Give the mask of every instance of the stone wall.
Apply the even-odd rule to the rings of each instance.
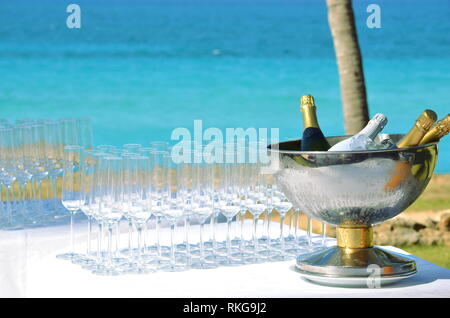
[[[411,245],[443,245],[450,246],[450,210],[435,212],[413,212],[401,214],[395,218],[374,227],[374,240],[376,245],[390,245],[394,246]],[[301,214],[299,222],[299,227],[305,231],[307,228],[307,215]],[[322,223],[313,219],[313,232],[317,234],[321,234],[322,228]],[[336,237],[336,232],[335,227],[327,225],[327,236],[332,237]],[[289,224],[291,215],[287,215],[285,223]],[[274,220],[279,222],[279,218],[275,215]]]
[[[392,245],[396,246],[407,245],[443,245],[450,246],[450,212],[440,214],[439,220],[435,220],[428,218],[423,221],[414,220],[414,218],[401,216],[374,227],[374,240],[377,245]]]

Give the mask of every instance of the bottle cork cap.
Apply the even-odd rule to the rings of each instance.
[[[374,115],[371,120],[372,121],[376,123],[383,129],[386,125],[388,120],[387,119],[387,118],[384,114],[378,113]]]
[[[416,126],[420,129],[426,132],[428,131],[437,119],[437,116],[435,112],[431,110],[427,109],[420,116],[416,121]]]

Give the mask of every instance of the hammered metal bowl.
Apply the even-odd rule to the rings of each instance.
[[[272,166],[276,168],[274,175],[278,185],[295,207],[319,220],[332,225],[339,226],[347,224],[373,226],[394,217],[411,205],[425,189],[433,173],[437,158],[437,143],[399,149],[359,151],[351,152],[322,152],[294,151],[300,148],[301,140],[295,140],[269,145],[269,151],[272,157]],[[328,137],[330,146],[350,136]],[[392,141],[397,142],[403,135],[389,135]]]

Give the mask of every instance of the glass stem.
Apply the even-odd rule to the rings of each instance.
[[[100,263],[102,262],[102,243],[103,229],[102,222],[100,221],[98,221],[97,227],[98,225],[97,243],[97,262]]]
[[[189,215],[186,215],[185,220],[185,225],[184,223],[185,231],[185,236],[186,254],[187,263],[189,266],[190,262],[190,245],[189,241],[190,223],[190,219]]]
[[[143,254],[142,249],[143,244],[142,243],[143,239],[143,235],[141,234],[143,233],[142,228],[143,227],[141,223],[137,223],[136,225],[138,234],[138,263],[142,263]]]
[[[17,200],[16,195],[14,190],[14,186],[12,185],[10,188],[11,193],[12,211],[12,212],[16,211],[13,209],[13,207]]]
[[[53,209],[54,210],[53,213],[56,214],[58,206],[57,204],[58,200],[57,195],[57,183],[56,176],[53,176],[50,178],[51,182],[51,193]]]
[[[256,256],[258,245],[257,230],[258,216],[256,215],[254,215],[253,220],[253,239],[254,249],[254,253]]]
[[[48,175],[45,179],[47,186],[44,187],[44,180],[41,181],[41,185],[43,198],[43,206],[45,210],[46,208],[46,201],[48,202],[50,195],[51,188],[48,186],[50,182],[50,178]],[[48,211],[47,212],[48,214]]]
[[[217,250],[216,235],[215,231],[216,215],[216,211],[213,211],[211,218],[211,224],[210,222],[211,227],[210,228],[211,233],[212,247],[214,256]]]
[[[288,235],[290,241],[292,231],[293,217],[293,210],[291,210],[289,216],[289,220]]]
[[[133,259],[133,251],[132,247],[133,247],[132,241],[133,225],[132,220],[130,219],[128,219],[128,246],[129,258],[130,260]]]
[[[74,215],[76,211],[70,211],[70,244],[71,248],[70,252],[73,253],[74,253]]]
[[[240,241],[239,248],[242,254],[244,251],[244,228],[245,214],[245,210],[243,211],[241,211],[240,216],[241,216],[240,225]]]
[[[87,241],[87,257],[89,257],[91,253],[91,243],[92,225],[92,218],[91,216],[87,216],[87,223],[88,227],[87,236],[88,234]]]
[[[27,209],[28,205],[27,206],[28,201],[27,192],[27,182],[26,182],[21,185],[22,191],[22,204],[23,212],[24,216],[26,216],[28,220],[29,218],[29,214]]]
[[[20,183],[18,186],[19,194],[20,208],[20,212],[23,218],[24,216],[25,218],[26,210],[25,204],[26,196],[26,188],[25,188],[23,183]]]
[[[113,225],[110,221],[108,224],[108,267],[111,268],[112,268],[112,241],[113,229]]]
[[[37,209],[37,203],[36,205],[37,199],[37,197],[35,183],[35,179],[33,178],[29,181],[31,190],[30,193],[30,205],[29,203],[30,219],[33,224],[34,222],[35,224],[36,220],[34,213],[32,213],[39,209]]]
[[[18,181],[17,186],[17,194],[15,202],[16,202],[16,213],[17,217],[22,217],[22,193],[20,184]],[[14,193],[14,190],[13,191]]]
[[[116,257],[119,257],[120,255],[120,220],[114,225],[116,225],[116,229],[115,246],[115,253]]]
[[[9,192],[10,186],[6,186],[5,188],[6,196],[6,209],[8,221],[9,224],[12,224],[12,214],[10,202],[10,194]]]
[[[267,212],[267,221],[266,225],[267,241],[267,250],[270,250],[271,246],[270,230],[271,218],[271,209],[268,209]]]
[[[262,231],[261,238],[264,239],[265,237],[265,232],[267,220],[267,217],[264,213],[263,216]]]
[[[159,259],[162,255],[160,240],[160,234],[161,220],[161,216],[157,215],[159,216],[156,216],[156,223],[155,227],[156,237],[156,242],[155,242],[157,250],[157,256]]]
[[[171,266],[174,267],[175,265],[175,244],[174,240],[175,228],[176,223],[172,221],[171,224],[171,258],[170,257]]]
[[[37,197],[38,211],[43,214],[44,212],[44,205],[42,193],[42,181],[39,177],[37,187]]]
[[[325,244],[326,236],[326,223],[322,223],[322,246],[326,245]]]
[[[281,251],[284,252],[285,248],[284,231],[283,233],[284,225],[285,215],[286,214],[282,213],[280,215],[280,235]]]
[[[147,221],[142,224],[143,230],[142,228],[143,234],[142,243],[143,253],[145,254],[148,250],[147,241],[148,243],[148,230]]]
[[[311,247],[312,245],[312,219],[309,215],[307,221],[308,223],[307,230],[308,246]]]
[[[203,233],[204,229],[205,219],[202,219],[200,223],[200,247],[199,245],[200,251],[200,261],[202,264],[205,260],[204,250]]]
[[[294,227],[295,225],[294,232],[294,240],[295,244],[298,244],[298,235],[299,219],[299,210],[296,209],[294,210],[295,214]]]
[[[230,236],[231,228],[231,224],[232,218],[229,218],[228,216],[227,221],[227,254],[229,261],[231,258],[231,240]]]

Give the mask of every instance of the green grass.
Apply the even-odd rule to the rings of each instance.
[[[450,269],[450,246],[439,245],[435,246],[411,245],[413,246],[405,246],[399,247],[402,249],[416,256],[426,260],[437,265]]]
[[[414,203],[405,211],[415,212],[418,211],[437,211],[450,209],[450,198],[443,198],[425,199],[420,198]]]

